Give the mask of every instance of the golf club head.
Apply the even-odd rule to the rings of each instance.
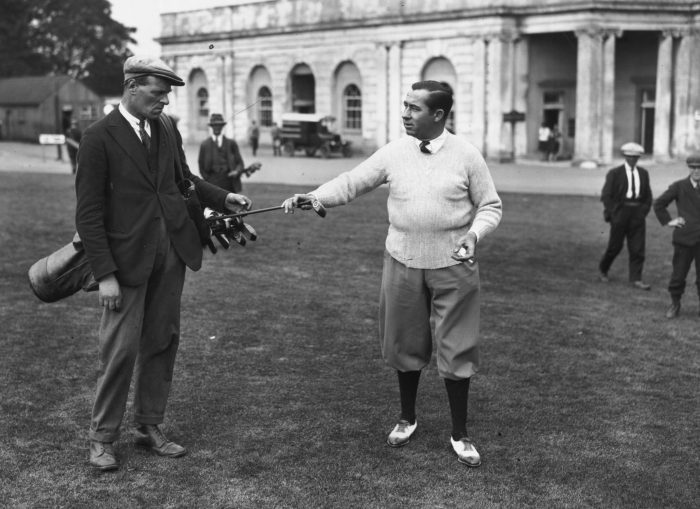
[[[255,229],[250,225],[242,221],[240,230],[244,237],[251,241],[256,241],[258,237]]]
[[[246,240],[243,236],[239,229],[232,228],[227,231],[227,237],[242,246],[246,246]]]
[[[310,199],[312,200],[298,201],[297,206],[303,210],[307,210],[312,209],[322,218],[326,216],[326,210],[324,206],[316,199]]]
[[[220,233],[214,233],[215,237],[224,249],[229,249],[230,245],[230,241],[223,235]]]

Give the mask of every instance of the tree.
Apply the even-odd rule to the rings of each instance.
[[[137,29],[124,26],[111,18],[111,5],[108,0],[0,0],[0,10],[3,14],[0,24],[0,76],[63,74],[82,80],[97,93],[104,95],[116,95],[121,93],[122,63],[131,53],[127,45],[134,42],[132,35]]]

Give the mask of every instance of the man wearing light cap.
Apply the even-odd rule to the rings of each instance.
[[[635,288],[648,291],[651,287],[642,280],[642,273],[645,255],[646,219],[652,204],[652,195],[648,171],[636,165],[644,150],[640,144],[630,142],[622,145],[621,152],[625,159],[624,164],[612,169],[607,173],[601,196],[604,207],[604,220],[610,223],[610,234],[607,248],[599,264],[599,279],[603,282],[609,282],[608,272],[616,257],[621,251],[626,239],[629,256],[629,264],[628,275],[630,284]]]
[[[100,367],[89,435],[91,465],[102,471],[118,469],[119,464],[112,444],[118,439],[133,373],[134,385],[134,413],[136,441],[162,456],[179,457],[186,453],[185,448],[167,439],[159,427],[163,422],[179,340],[181,296],[187,267],[198,271],[202,261],[202,245],[196,226],[188,214],[178,183],[188,180],[194,183],[196,194],[202,204],[216,210],[238,211],[251,205],[245,196],[228,192],[191,174],[186,162],[180,135],[170,118],[163,114],[172,86],[183,86],[185,82],[164,62],[152,57],[132,56],[124,64],[123,96],[119,107],[87,129],[80,144],[76,177],[76,226],[95,277],[99,284],[99,303],[104,308],[99,333],[99,351]]]
[[[681,307],[681,298],[685,290],[686,280],[691,264],[695,262],[697,292],[700,298],[700,153],[695,153],[687,156],[686,163],[689,169],[689,177],[673,182],[666,191],[655,200],[653,205],[655,214],[662,225],[667,226],[673,229],[672,242],[674,250],[672,261],[672,272],[668,287],[671,303],[666,313],[667,318],[672,319],[679,315]],[[667,209],[672,201],[676,201],[677,217],[673,219]],[[697,314],[700,315],[700,307]]]

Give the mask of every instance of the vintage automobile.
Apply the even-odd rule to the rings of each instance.
[[[289,156],[293,156],[297,150],[304,150],[307,156],[313,156],[318,152],[323,158],[335,153],[348,157],[351,155],[350,141],[342,139],[340,135],[332,131],[332,126],[335,121],[334,117],[315,114],[289,113],[282,115],[281,142],[283,154]]]

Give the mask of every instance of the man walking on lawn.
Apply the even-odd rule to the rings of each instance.
[[[610,223],[610,229],[608,245],[599,263],[599,281],[609,283],[608,271],[621,250],[626,239],[629,256],[629,282],[635,288],[642,290],[650,290],[650,286],[642,280],[642,273],[645,256],[646,218],[652,206],[652,194],[648,171],[636,165],[645,148],[639,144],[631,142],[622,145],[621,152],[625,159],[624,164],[612,169],[607,173],[601,196],[604,207],[604,220]]]
[[[388,446],[395,447],[407,445],[417,427],[416,402],[421,370],[430,362],[433,339],[437,346],[437,364],[439,375],[444,379],[452,417],[451,444],[461,463],[478,468],[482,459],[467,431],[467,414],[470,379],[478,370],[480,294],[479,265],[475,258],[476,244],[499,225],[502,213],[502,205],[483,157],[473,145],[446,130],[445,124],[453,103],[452,91],[446,84],[433,81],[421,81],[413,84],[405,99],[402,117],[407,136],[390,142],[352,170],[339,176],[307,194],[298,194],[284,201],[285,212],[293,212],[294,205],[315,200],[327,208],[343,205],[385,183],[389,184],[388,212],[390,224],[386,241],[381,289],[379,321],[383,355],[388,365],[397,370],[401,411],[398,421],[387,437]]]
[[[76,226],[99,288],[99,303],[104,308],[99,333],[100,368],[89,434],[89,462],[99,470],[116,470],[119,465],[112,444],[118,439],[133,373],[134,383],[134,412],[136,442],[146,446],[161,456],[178,457],[187,453],[185,448],[167,439],[159,426],[163,422],[179,342],[180,306],[186,266],[198,271],[202,261],[202,246],[196,227],[190,218],[178,184],[185,178],[196,184],[195,191],[203,205],[219,210],[238,211],[251,205],[247,197],[226,191],[191,174],[186,162],[179,133],[167,116],[162,114],[172,87],[185,84],[163,61],[154,58],[133,56],[125,61],[123,95],[119,108],[85,130],[78,154]]]
[[[695,263],[697,293],[700,298],[700,153],[695,153],[687,157],[686,163],[689,168],[689,177],[674,182],[669,187],[653,204],[654,211],[661,224],[674,229],[672,239],[673,246],[672,273],[668,287],[671,298],[671,304],[666,313],[666,317],[670,319],[675,318],[679,315],[681,307],[681,299],[686,286],[686,280],[691,264]],[[673,220],[667,209],[672,201],[676,201],[677,217]],[[700,307],[698,313],[700,315]]]

